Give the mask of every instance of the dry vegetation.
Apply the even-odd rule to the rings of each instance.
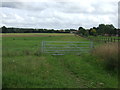
[[[106,43],[108,44],[104,44],[99,46],[94,49],[93,54],[102,58],[103,59],[103,63],[104,63],[106,68],[110,70],[116,70],[118,66],[118,50],[119,52],[118,47],[118,43]]]

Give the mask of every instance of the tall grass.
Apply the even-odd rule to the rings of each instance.
[[[102,45],[101,45],[97,47],[93,50],[93,54],[101,58],[102,60],[103,65],[104,63],[105,68],[107,68],[109,70],[117,70],[118,66],[118,43],[107,43]]]

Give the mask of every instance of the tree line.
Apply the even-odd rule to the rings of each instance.
[[[107,25],[103,24],[99,24],[99,26],[98,27],[94,27],[89,29],[84,29],[83,27],[79,27],[77,32],[75,33],[82,36],[89,36],[90,35],[95,36],[99,35],[106,36],[117,36],[115,35],[119,36],[120,34],[120,29],[116,29],[112,24],[105,24]]]
[[[82,27],[79,27],[78,30],[72,29],[59,30],[49,29],[38,29],[28,28],[30,29],[26,28],[13,28],[15,27],[10,28],[4,27],[6,26],[1,27],[0,31],[1,29],[2,31],[0,32],[5,33],[71,33],[71,32],[81,36],[87,36],[91,35],[94,36],[101,35],[106,36],[104,35],[110,36],[114,36],[118,35],[119,37],[120,33],[120,29],[115,28],[112,24],[105,24],[107,25],[103,24],[99,24],[99,26],[98,27],[94,27],[89,29],[86,29]]]
[[[58,30],[50,29],[40,29],[26,28],[15,28],[11,27],[13,28],[8,28],[4,26],[2,27],[1,28],[2,31],[0,32],[5,33],[70,33],[72,31],[78,31],[74,29],[72,29]]]

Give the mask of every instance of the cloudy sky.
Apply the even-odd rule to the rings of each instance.
[[[60,0],[28,0],[30,1],[24,0],[4,0],[4,3],[2,0],[0,7],[0,17],[2,21],[0,23],[0,27],[4,25],[8,27],[17,27],[34,28],[38,28],[57,29],[68,29],[72,28],[77,29],[81,26],[85,28],[97,27],[98,25],[102,23],[107,24],[112,24],[116,27],[118,27],[118,1],[120,0],[66,0],[68,1]]]

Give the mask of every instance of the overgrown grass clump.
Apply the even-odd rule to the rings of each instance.
[[[93,54],[101,58],[102,60],[102,62],[106,69],[111,70],[117,70],[118,66],[118,43],[105,43],[107,44],[103,44],[97,47],[93,50]]]

